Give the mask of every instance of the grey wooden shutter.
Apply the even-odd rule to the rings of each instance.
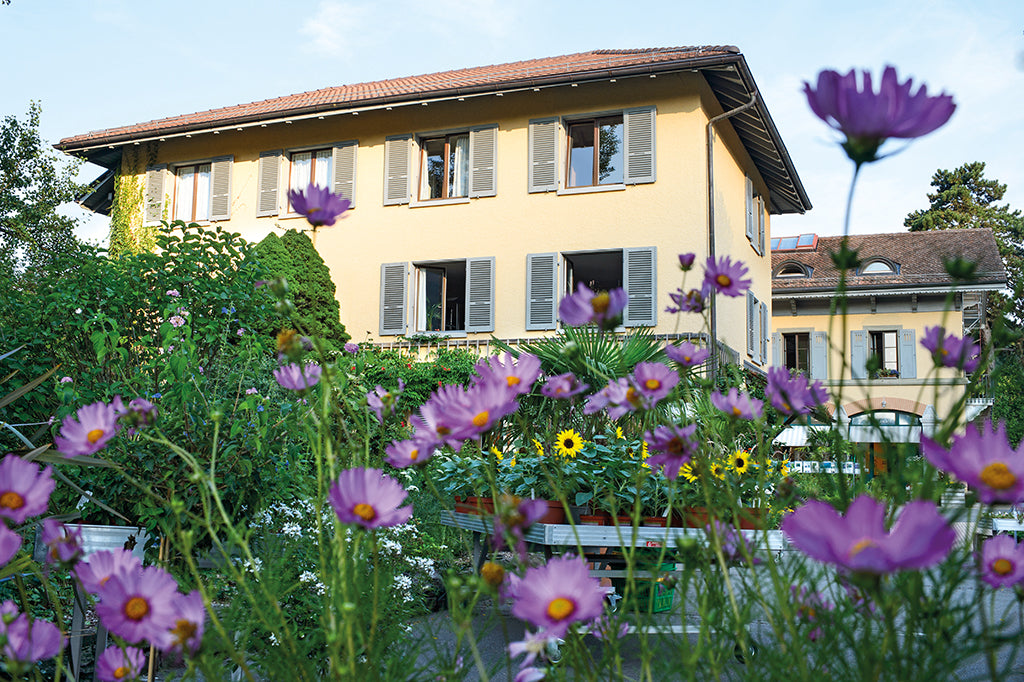
[[[350,201],[350,206],[354,207],[356,163],[356,157],[358,145],[358,141],[346,141],[333,144],[333,176],[332,191]]]
[[[147,167],[146,172],[146,185],[144,215],[144,224],[151,225],[158,223],[162,220],[165,192],[164,187],[167,165],[160,164]]]
[[[278,198],[280,169],[282,154],[282,150],[260,152],[258,165],[257,192],[257,217],[279,215],[279,203]]]
[[[529,121],[528,147],[529,145],[528,192],[541,192],[556,191],[558,187],[558,146],[559,123],[557,118],[550,118]]]
[[[757,300],[749,289],[746,293],[746,328],[747,334],[746,351],[749,356],[753,357],[755,345],[756,334],[755,323],[755,317],[757,309]]]
[[[656,111],[654,107],[644,107],[623,111],[624,133],[624,184],[651,183],[655,181],[655,115]]]
[[[391,136],[385,139],[385,166],[384,205],[409,204],[410,190],[410,161],[412,141],[412,135]]]
[[[466,260],[466,290],[465,294],[466,306],[465,331],[470,332],[494,332],[495,260],[492,256],[485,258],[471,258]]]
[[[754,243],[755,228],[754,217],[754,205],[753,185],[750,177],[745,177],[745,221],[746,236],[749,242]]]
[[[757,212],[757,252],[760,256],[764,254],[765,245],[766,223],[765,215],[766,211],[765,199],[759,195],[755,204],[755,208]]]
[[[772,359],[771,366],[776,367],[782,366],[783,338],[781,333],[773,333],[771,337]]]
[[[551,330],[556,328],[557,316],[557,287],[558,253],[553,253],[527,254],[526,309],[526,330]]]
[[[233,156],[224,156],[211,159],[211,177],[210,220],[229,220],[231,205],[231,173],[233,165]]]
[[[826,332],[811,332],[810,337],[810,378],[815,379],[828,380],[828,371],[827,352],[828,348]]]
[[[407,273],[407,263],[396,263],[382,264],[381,268],[380,319],[380,335],[401,335],[406,333],[407,326],[406,303]]]
[[[623,283],[629,299],[624,312],[624,325],[628,327],[645,326],[655,326],[657,322],[656,297],[656,247],[623,248]]]
[[[851,330],[851,375],[853,379],[866,379],[867,348],[867,332],[864,330]]]
[[[496,196],[496,159],[497,125],[471,129],[469,146],[470,160],[470,178],[469,197],[475,197]]]
[[[916,378],[916,354],[915,329],[903,329],[898,331],[899,340],[898,351],[898,357],[900,378]]]
[[[759,360],[762,365],[767,363],[768,355],[768,340],[770,333],[770,323],[767,306],[766,302],[760,302],[759,306],[759,339],[760,349]]]

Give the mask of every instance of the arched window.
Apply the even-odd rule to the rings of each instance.
[[[921,419],[919,415],[913,413],[896,410],[886,410],[865,411],[851,417],[851,426],[921,426]]]
[[[899,269],[897,265],[885,259],[874,259],[864,263],[857,274],[864,275],[891,275],[898,274]]]
[[[795,261],[790,261],[780,265],[776,270],[773,276],[775,278],[806,278],[811,276],[811,269]]]

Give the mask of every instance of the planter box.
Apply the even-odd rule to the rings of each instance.
[[[130,549],[133,555],[143,562],[145,546],[149,539],[148,533],[142,527],[97,525],[66,523],[65,526],[80,527],[82,534],[81,544],[84,555],[103,550]],[[35,560],[41,562],[45,561],[47,548],[42,542],[42,524],[38,523],[36,527],[35,544],[33,554]]]

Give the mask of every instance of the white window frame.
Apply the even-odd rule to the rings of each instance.
[[[174,186],[170,215],[172,220],[181,220],[186,223],[193,223],[204,224],[209,223],[212,212],[212,197],[213,167],[211,159],[174,164],[171,170]],[[179,174],[183,169],[193,169],[193,187],[191,191],[192,207],[191,216],[187,218],[178,214],[179,202],[181,195],[181,178]],[[199,175],[200,171],[205,166],[206,183],[205,217],[196,217],[198,206],[196,202],[197,181],[195,176]]]

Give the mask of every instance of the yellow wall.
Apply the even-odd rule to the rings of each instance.
[[[336,283],[344,323],[355,340],[378,339],[381,263],[495,257],[495,336],[506,338],[541,334],[525,331],[526,254],[657,246],[657,333],[700,332],[700,316],[674,317],[664,312],[670,291],[681,285],[677,254],[693,251],[701,264],[708,251],[705,128],[709,116],[707,86],[696,73],[645,77],[484,97],[344,115],[168,140],[159,145],[156,162],[173,164],[233,153],[231,219],[222,226],[255,241],[274,229],[307,228],[303,218],[255,217],[259,152],[358,139],[355,208],[339,223],[312,236]],[[616,191],[564,195],[528,193],[528,123],[530,119],[610,111],[656,105],[656,181]],[[497,123],[497,196],[474,199],[460,205],[383,206],[384,136],[463,128]],[[770,260],[756,255],[744,237],[744,176],[751,173],[757,189],[767,198],[767,190],[729,126],[724,125],[715,148],[717,251],[750,263],[758,299],[770,302]],[[745,347],[745,299],[721,299],[720,338],[741,353]],[[688,275],[687,286],[699,286],[700,267]],[[282,165],[281,187],[287,183],[286,168]],[[565,139],[560,139],[559,153],[565,155]]]

